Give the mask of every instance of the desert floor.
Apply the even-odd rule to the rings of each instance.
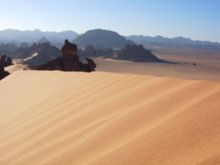
[[[116,73],[99,71],[91,73],[69,72],[64,73],[57,71],[50,72],[36,71],[19,71],[12,74],[0,82],[0,165],[16,164],[21,165],[38,164],[59,165],[63,164],[126,165],[213,165],[220,164],[220,101],[220,83],[216,81],[205,80],[185,79],[190,74],[171,77],[161,68],[162,76],[138,74],[134,72],[127,75],[121,66],[120,74]],[[135,68],[134,63],[129,63],[131,67]],[[119,62],[124,65],[129,62]],[[196,79],[202,79],[199,75]],[[148,73],[147,67],[144,72]],[[118,62],[112,61],[114,64]]]

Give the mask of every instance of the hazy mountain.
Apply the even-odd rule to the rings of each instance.
[[[42,37],[37,43],[48,43],[49,41],[46,37]]]
[[[131,35],[133,36],[128,36],[127,39],[131,40],[138,44],[148,45],[159,46],[167,46],[178,47],[195,48],[203,48],[220,49],[220,43],[215,42],[203,41],[196,41],[189,39],[191,38],[178,37],[172,38],[168,38],[160,36],[153,37],[138,35]]]
[[[54,32],[44,32],[39,30],[29,31],[23,31],[11,29],[7,29],[7,30],[0,31],[0,42],[6,42],[4,43],[13,42],[19,43],[23,42],[27,42],[30,43],[37,42],[41,39],[44,38],[53,44],[62,43],[65,39],[74,40],[78,35],[76,32],[72,31]]]
[[[94,46],[98,48],[121,48],[128,44],[134,44],[134,42],[128,40],[124,37],[115,32],[106,30],[96,29],[97,30],[92,30],[88,31],[85,33],[77,37],[74,42],[79,46],[82,47],[86,47],[90,45]]]
[[[69,39],[70,41],[74,41],[81,47],[85,47],[89,45],[92,45],[99,48],[121,48],[128,44],[135,44],[133,43],[153,46],[175,47],[192,48],[197,48],[220,49],[220,43],[215,42],[192,40],[190,38],[178,37],[172,38],[168,38],[160,36],[153,37],[140,35],[134,35],[126,37],[126,38],[115,32],[111,31],[98,29],[89,31],[79,36],[76,32],[72,31],[54,32],[44,32],[39,30],[29,31],[31,30],[23,31],[12,29],[9,29],[0,31],[0,43],[20,43],[25,42],[31,44],[34,42],[38,43],[43,41],[43,43],[47,41],[54,45],[58,45],[62,44],[65,39]]]

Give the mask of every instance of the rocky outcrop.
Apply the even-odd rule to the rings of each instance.
[[[5,71],[4,67],[6,67],[12,65],[12,59],[11,58],[6,56],[7,55],[0,55],[0,80],[7,76],[8,75],[10,74],[6,71]]]
[[[37,69],[40,70],[52,70],[71,71],[83,71],[88,72],[95,71],[96,66],[95,62],[91,59],[87,58],[87,63],[84,63],[80,62],[77,49],[77,45],[74,44],[69,42],[70,41],[66,40],[64,45],[61,50],[63,55],[45,64],[38,67]]]
[[[6,56],[7,55],[0,55],[0,64],[4,67],[6,67],[12,65],[12,59],[11,58]]]
[[[35,44],[37,43],[33,44],[29,49],[27,49],[24,54],[23,52],[24,63],[28,65],[32,68],[34,68],[38,66],[46,63],[57,58],[58,57],[62,55],[60,51],[57,47],[53,46],[52,47],[48,41],[47,43],[43,43]]]
[[[114,51],[113,55],[109,57],[116,59],[123,60],[135,61],[142,62],[161,62],[163,61],[157,58],[157,57],[153,55],[151,51],[146,49],[141,45],[125,45],[127,46],[122,49]]]
[[[6,71],[5,72],[4,66],[3,68],[0,64],[0,80],[4,78],[10,74]]]
[[[18,49],[17,45],[13,42],[9,43],[1,43],[0,46],[0,53],[2,54],[6,54],[9,55],[14,53],[12,52],[14,52]]]
[[[109,56],[113,54],[114,50],[110,48],[95,48],[94,46],[90,45],[88,46],[84,49],[79,49],[79,52],[78,52],[81,59],[84,59],[86,57],[104,57]]]
[[[124,60],[142,62],[165,62],[155,57],[157,56],[153,55],[151,51],[146,49],[141,45],[127,45],[123,48],[118,50],[114,50],[110,48],[96,48],[93,46],[88,46],[84,49],[81,49],[79,52],[80,56],[83,57],[85,56],[90,57],[98,57],[111,58],[120,60]]]

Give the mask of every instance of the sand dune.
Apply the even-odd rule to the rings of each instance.
[[[25,70],[29,70],[28,66],[27,65],[19,64],[16,64],[9,66],[4,69],[9,72],[11,74],[15,72]]]
[[[207,165],[216,165],[220,163],[219,157],[220,153],[220,82],[187,80],[174,78],[137,75],[107,73],[103,72],[85,73],[39,72],[31,71],[19,71],[0,81],[0,164],[16,164],[20,165],[39,164],[57,165],[66,164],[117,165]]]

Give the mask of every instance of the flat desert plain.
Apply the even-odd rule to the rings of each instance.
[[[101,58],[96,58],[96,62],[98,65],[97,71],[102,71],[118,73],[122,73],[150,75],[156,76],[173,77],[195,80],[205,80],[220,81],[220,51],[216,51],[207,49],[183,48],[165,48],[151,47],[147,46],[154,52],[152,53],[161,59],[173,63],[156,63],[140,62],[136,62],[124,61]]]

